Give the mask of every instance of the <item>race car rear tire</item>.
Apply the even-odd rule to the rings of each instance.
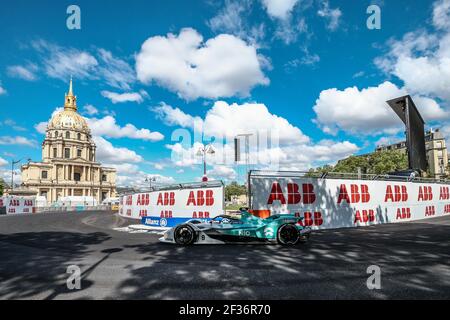
[[[174,239],[177,244],[185,246],[193,244],[195,240],[195,232],[193,228],[189,225],[187,224],[184,224],[177,226],[174,231]]]
[[[283,224],[278,228],[277,235],[277,241],[279,244],[288,246],[289,245],[293,245],[297,244],[300,238],[300,235],[295,225],[293,224]]]

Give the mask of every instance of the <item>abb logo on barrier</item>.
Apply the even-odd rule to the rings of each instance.
[[[204,191],[202,190],[198,190],[196,195],[194,191],[190,191],[186,206],[187,205],[188,206],[192,205],[193,206],[204,206],[202,205],[210,206],[214,205],[214,194],[213,190],[208,190]]]
[[[426,206],[425,211],[425,217],[432,216],[436,215],[435,214],[435,206]]]
[[[350,194],[348,193],[347,188],[345,184],[341,184],[340,187],[338,199],[337,203],[341,205],[341,202],[345,201],[350,204],[351,203],[366,203],[371,200],[370,199],[370,194],[367,185],[361,184],[362,185],[352,184],[350,186]]]
[[[15,199],[11,199],[9,204],[10,208],[12,206],[20,206],[19,200]]]
[[[271,192],[268,199],[267,204],[273,204],[274,201],[280,201],[281,204],[297,204],[301,202],[301,200],[303,204],[311,204],[315,202],[316,196],[314,192],[314,186],[308,183],[302,184],[302,188],[303,198],[299,191],[299,185],[295,183],[287,183],[287,202],[285,196],[279,183],[277,182],[273,182]]]
[[[355,214],[354,224],[357,224],[358,222],[362,223],[361,222],[367,223],[368,222],[374,222],[375,220],[375,215],[374,210],[370,209],[368,210],[357,210]]]
[[[401,220],[410,219],[411,217],[411,215],[410,208],[399,208],[397,209],[396,220]]]
[[[440,198],[438,199],[443,200],[450,200],[450,194],[449,187],[442,187],[441,185],[440,190]]]
[[[444,207],[444,214],[450,213],[450,204],[446,204]]]
[[[171,206],[175,205],[175,193],[173,192],[165,192],[163,193],[159,193],[157,201],[157,205],[160,206],[167,206],[167,205]]]
[[[173,214],[171,210],[162,210],[160,214],[160,218],[172,218]]]
[[[194,211],[192,217],[193,218],[209,218],[210,216],[209,212],[204,211],[206,212],[199,211],[198,213]]]
[[[140,210],[139,211],[139,217],[143,217],[147,216],[147,211],[146,209],[142,209]]]
[[[132,195],[128,195],[125,200],[125,205],[132,205]]]
[[[149,194],[138,194],[137,203],[137,205],[149,205],[149,198],[150,200]]]
[[[419,201],[429,201],[433,199],[432,187],[430,186],[419,186],[418,202]]]
[[[303,217],[305,218],[299,222],[300,225],[305,226],[319,226],[323,224],[323,220],[321,212],[313,212],[315,213],[309,212],[304,212]],[[296,217],[300,217],[300,213],[296,211],[295,215]]]
[[[392,187],[391,185],[387,185],[386,190],[384,203],[389,201],[394,202],[404,202],[408,200],[408,196],[407,187],[403,185],[399,186],[400,185],[395,185]]]

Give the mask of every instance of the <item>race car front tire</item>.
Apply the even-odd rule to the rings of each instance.
[[[277,242],[282,245],[293,245],[297,244],[300,239],[300,235],[295,225],[293,224],[283,224],[278,228],[277,235]]]
[[[194,229],[190,225],[186,224],[182,224],[182,225],[177,226],[174,231],[174,239],[177,244],[185,246],[190,245],[194,243],[196,234],[195,233]]]

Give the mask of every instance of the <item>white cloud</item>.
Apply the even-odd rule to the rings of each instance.
[[[105,166],[111,167],[117,169],[117,175],[116,184],[119,186],[131,186],[139,188],[148,188],[150,183],[145,181],[146,178],[153,178],[157,181],[152,181],[152,185],[156,186],[161,185],[171,184],[176,182],[174,178],[165,176],[158,174],[147,173],[139,168],[136,164],[124,163],[106,163]]]
[[[439,0],[433,3],[433,23],[436,28],[441,29],[450,29],[450,0]]]
[[[127,124],[123,127],[119,126],[116,122],[115,118],[111,116],[106,116],[100,119],[94,118],[86,118],[87,121],[93,135],[101,136],[105,136],[111,138],[125,138],[138,139],[148,141],[159,141],[165,138],[161,133],[157,132],[153,132],[147,129],[137,129],[133,124]]]
[[[274,165],[276,169],[288,169],[299,168],[303,170],[321,162],[336,160],[354,153],[360,149],[356,145],[347,141],[342,142],[325,140],[315,143],[298,128],[289,123],[286,119],[270,113],[265,105],[256,103],[230,104],[219,100],[206,114],[204,119],[187,114],[180,110],[166,105],[159,115],[164,121],[164,114],[171,120],[165,122],[194,130],[199,130],[205,140],[214,137],[213,146],[216,154],[208,155],[208,165],[227,166],[234,164],[234,152],[233,139],[236,135],[244,133],[252,133],[253,135],[250,140],[250,162],[259,166]],[[192,144],[186,140],[165,146],[173,152],[171,159],[173,164],[180,167],[191,167],[202,162],[201,158],[195,153],[204,145],[197,141]],[[192,118],[203,123],[192,128]],[[276,138],[268,144],[266,138]],[[259,135],[259,146],[257,137]],[[178,141],[175,137],[174,141]]]
[[[263,5],[267,11],[267,12],[271,17],[281,19],[285,19],[289,18],[290,15],[298,0],[262,0]]]
[[[217,165],[213,167],[213,169],[207,171],[207,175],[214,180],[235,180],[237,176],[236,171],[232,168],[229,166],[221,165]]]
[[[135,163],[142,162],[143,158],[135,152],[126,148],[122,147],[115,147],[108,141],[102,137],[97,136],[93,136],[93,139],[96,145],[96,150],[97,161],[105,163],[111,163],[115,164],[126,163]]]
[[[341,10],[339,8],[331,9],[329,6],[329,1],[324,1],[323,4],[322,8],[318,10],[317,15],[324,18],[329,21],[328,22],[327,27],[329,30],[334,31],[338,28],[342,14]]]
[[[94,56],[87,52],[72,48],[66,48],[41,40],[32,42],[32,46],[43,55],[43,63],[45,71],[48,76],[66,81],[70,75],[80,79],[85,78],[92,78],[95,73],[94,70],[98,65],[98,61]]]
[[[268,109],[264,104],[254,103],[245,103],[241,105],[235,103],[229,104],[223,101],[217,101],[210,110],[208,110],[203,120],[199,117],[194,117],[178,109],[165,104],[157,109],[158,114],[166,124],[172,125],[176,125],[187,128],[194,129],[193,123],[196,131],[203,129],[203,133],[207,136],[224,137],[222,138],[232,139],[239,134],[274,131],[279,139],[280,143],[301,143],[308,142],[309,138],[302,133],[300,129],[290,124],[286,119],[270,113]]]
[[[105,97],[111,100],[113,104],[119,103],[130,102],[135,102],[139,103],[143,102],[143,98],[140,93],[135,92],[123,93],[121,94],[113,92],[107,91],[102,91],[101,94]]]
[[[161,102],[159,106],[153,107],[148,110],[155,112],[158,118],[162,120],[166,125],[173,126],[180,126],[186,128],[197,128],[201,129],[201,124],[202,126],[203,121],[199,116],[195,117],[185,113],[181,109],[172,107],[163,102]]]
[[[322,91],[313,108],[317,116],[316,123],[320,125],[325,132],[333,134],[338,130],[368,135],[374,134],[385,133],[391,134],[400,130],[404,126],[399,118],[388,105],[385,101],[407,94],[405,90],[398,87],[390,82],[386,81],[378,86],[365,88],[360,90],[356,87],[351,87],[341,90],[334,88]],[[448,118],[448,113],[441,108],[434,100],[419,96],[412,96],[425,121],[430,120],[436,120]]]
[[[74,48],[62,46],[42,40],[32,41],[32,46],[40,55],[42,68],[49,77],[60,79],[66,81],[71,74],[75,79],[102,80],[112,87],[124,90],[130,90],[130,85],[136,81],[135,73],[133,69],[126,61],[113,56],[111,52],[101,48],[89,51]],[[31,72],[33,68],[25,68],[19,66],[14,70],[10,70],[15,74],[24,77],[32,78]],[[34,66],[35,72],[40,66]]]
[[[8,165],[9,162],[1,157],[0,158],[0,167]]]
[[[49,122],[44,121],[34,125],[34,127],[38,133],[45,134],[46,132],[47,127],[48,123]]]
[[[18,65],[10,66],[7,68],[7,72],[10,76],[18,78],[29,81],[33,81],[37,80],[36,72],[38,68],[36,64],[28,63],[30,64],[24,65],[26,66]]]
[[[96,108],[92,105],[88,104],[83,107],[83,112],[90,116],[95,115],[99,113],[98,109]]]
[[[252,1],[248,0],[240,0],[236,1],[232,0],[226,0],[224,5],[217,15],[210,19],[207,24],[214,33],[225,33],[234,35],[251,43],[257,45],[262,41],[265,35],[265,25],[262,23],[258,25],[250,26],[247,17],[249,12],[252,8]]]
[[[130,84],[135,82],[135,73],[132,67],[125,61],[117,58],[113,56],[111,52],[103,49],[98,49],[99,60],[101,61],[97,71],[101,74],[101,79],[106,81],[106,83],[113,87],[125,90],[131,90]]]
[[[435,1],[433,13],[433,23],[436,29],[430,33],[422,29],[405,34],[401,40],[390,40],[388,43],[389,52],[385,55],[375,59],[375,64],[381,69],[386,72],[394,75],[403,81],[406,89],[410,92],[444,100],[450,103],[450,59],[450,0]]]
[[[0,83],[0,96],[7,93],[6,88],[5,90],[2,86],[1,80]]]
[[[27,129],[18,125],[17,124],[14,120],[10,119],[5,119],[4,121],[0,121],[0,126],[7,126],[11,128],[16,131],[27,131]]]
[[[151,37],[144,42],[140,51],[136,57],[136,64],[137,78],[142,82],[148,84],[154,81],[159,85],[175,92],[181,97],[187,99],[229,97],[236,95],[246,96],[255,85],[268,85],[269,81],[262,72],[262,64],[255,47],[232,35],[221,34],[203,43],[203,38],[195,29],[187,28],[180,31],[179,35],[169,34],[165,37],[161,36]]]
[[[0,145],[22,145],[26,146],[35,147],[39,146],[39,143],[37,141],[28,139],[28,138],[21,136],[13,136],[15,137],[9,136],[1,136],[0,139]]]
[[[11,179],[11,169],[9,168],[0,168],[0,178],[1,178],[9,185],[10,185]],[[14,185],[20,185],[22,181],[21,173],[20,169],[15,169],[14,172]]]

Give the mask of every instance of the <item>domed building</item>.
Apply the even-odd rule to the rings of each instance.
[[[72,196],[93,196],[99,203],[106,198],[115,196],[115,190],[116,170],[112,168],[102,167],[100,163],[96,162],[96,146],[92,139],[90,130],[86,121],[77,111],[77,98],[73,93],[72,82],[71,78],[68,92],[65,96],[64,110],[56,113],[48,123],[46,131],[46,137],[42,144],[42,162],[30,162],[22,167],[22,184],[25,188],[36,191],[37,195],[46,197],[48,203],[57,201],[59,197]]]

